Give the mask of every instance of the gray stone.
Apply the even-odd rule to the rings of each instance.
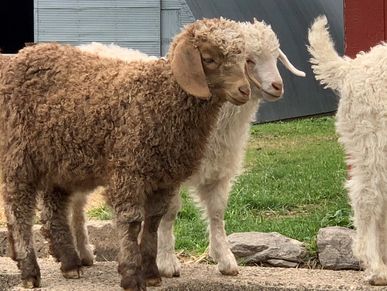
[[[115,261],[118,253],[118,237],[114,226],[111,221],[91,221],[87,224],[89,236],[90,243],[94,245],[94,249],[96,256],[97,261]]]
[[[320,229],[317,236],[318,257],[321,264],[324,268],[337,270],[344,269],[352,269],[357,270],[361,268],[358,260],[353,256],[352,247],[353,238],[355,234],[355,230],[350,229],[336,226],[337,227],[328,227]]]
[[[44,238],[40,231],[41,226],[39,225],[34,225],[33,228],[34,245],[38,257],[41,258],[47,257],[49,254],[49,249],[47,241]],[[8,256],[8,248],[7,229],[5,228],[0,228],[0,256]]]
[[[306,249],[302,242],[292,239],[275,232],[270,233],[254,232],[247,232],[243,233],[234,233],[228,236],[231,249],[238,261],[248,264],[267,264],[282,267],[296,267],[300,263],[302,263],[307,254]]]
[[[299,266],[299,262],[294,262],[278,259],[268,259],[267,262],[270,266],[275,267],[285,267],[292,268],[297,267]]]
[[[7,256],[7,233],[6,228],[0,228],[0,257]]]
[[[92,221],[87,224],[91,244],[93,244],[95,248],[96,258],[97,261],[115,261],[118,251],[118,240],[116,232],[113,225],[111,221]],[[40,231],[42,225],[34,225],[33,229],[34,241],[35,249],[39,258],[44,258],[49,256],[49,251],[48,242],[45,240]],[[8,256],[7,228],[0,228],[0,256]]]

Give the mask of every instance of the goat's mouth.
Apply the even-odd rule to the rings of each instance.
[[[283,94],[278,95],[271,93],[263,88],[261,87],[260,89],[262,93],[263,99],[266,101],[273,102],[278,100],[282,98]]]
[[[245,71],[246,73],[248,78],[252,84],[251,86],[255,86],[256,88],[262,92],[263,99],[267,101],[272,102],[279,100],[281,97],[282,99],[283,91],[278,95],[272,93],[264,89],[264,87],[261,83],[261,82],[256,79],[253,73],[251,73],[246,64]]]
[[[246,95],[239,93],[231,94],[233,93],[226,93],[225,96],[227,101],[237,106],[243,105],[244,104],[249,101],[250,97],[250,95]]]
[[[248,101],[242,101],[238,99],[231,97],[228,98],[229,102],[230,102],[235,105],[239,106],[244,104]]]

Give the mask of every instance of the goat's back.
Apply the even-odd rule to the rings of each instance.
[[[173,79],[169,63],[162,60],[147,63],[135,62],[128,64],[120,61],[103,59],[83,53],[72,47],[53,44],[45,44],[31,47],[21,51],[0,78],[1,135],[7,140],[2,146],[3,163],[13,166],[12,159],[18,163],[25,158],[16,155],[27,155],[31,160],[31,170],[51,177],[52,181],[59,183],[68,182],[74,179],[84,180],[104,176],[111,167],[116,168],[120,163],[135,175],[145,177],[153,183],[169,183],[187,178],[199,162],[211,126],[215,122],[219,106],[199,100],[184,93]],[[12,153],[16,146],[18,150]]]

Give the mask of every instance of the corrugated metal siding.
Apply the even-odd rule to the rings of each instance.
[[[169,9],[178,9],[176,10],[180,9],[180,0],[161,0],[161,8],[162,10]]]
[[[174,35],[178,33],[183,26],[196,20],[193,15],[188,6],[184,0],[161,0],[161,31],[162,45],[161,54],[164,55],[168,52],[169,45]]]
[[[237,20],[251,20],[255,17],[270,24],[280,40],[281,47],[296,67],[305,71],[308,77],[304,78],[295,77],[280,64],[279,68],[285,84],[285,97],[278,102],[262,104],[257,115],[257,122],[263,122],[332,112],[337,109],[337,97],[333,92],[323,89],[315,79],[309,61],[310,56],[306,48],[308,27],[316,16],[326,14],[330,25],[330,30],[339,52],[343,53],[343,0],[300,0],[294,1],[284,0],[187,0],[186,1],[196,19],[206,17],[210,18],[222,16]]]
[[[181,9],[180,11],[181,15],[181,25],[183,26],[187,24],[191,23],[195,21],[195,18],[191,10],[187,4],[185,0],[179,0]]]
[[[156,8],[160,7],[160,0],[129,0],[35,0],[34,3],[39,5],[34,7],[45,8],[57,9],[66,8],[88,8],[93,7],[106,8],[117,7],[124,8],[147,7],[152,7]]]
[[[76,44],[84,43],[92,41],[97,41],[105,43],[114,43],[128,47],[140,49],[144,52],[153,55],[160,55],[160,0],[133,1],[113,0],[100,0],[94,1],[68,0],[64,1],[54,0],[35,0],[34,4],[35,14],[35,42],[42,42],[55,41],[63,43]]]
[[[180,10],[178,9],[163,9],[161,12],[161,32],[162,40],[161,38],[162,44],[161,53],[163,56],[167,54],[169,47],[169,45],[174,35],[179,32],[180,22]]]

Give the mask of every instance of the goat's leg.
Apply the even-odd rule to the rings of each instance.
[[[175,196],[176,191],[168,189],[165,189],[156,191],[149,196],[146,202],[145,213],[146,213],[145,220],[141,242],[141,250],[143,261],[143,267],[144,277],[148,286],[157,286],[161,284],[161,277],[156,262],[158,242],[157,243],[158,235],[158,228],[162,217],[168,210],[172,197]]]
[[[351,179],[347,184],[354,214],[354,223],[356,230],[356,236],[354,242],[354,255],[364,263],[369,274],[368,280],[371,285],[387,285],[387,267],[383,261],[383,247],[381,237],[382,228],[384,223],[383,206],[383,194],[380,188],[379,181],[373,177],[364,177],[353,174]]]
[[[131,174],[127,171],[123,169],[122,171],[118,171],[112,178],[111,185],[106,189],[105,194],[108,198],[108,201],[114,210],[116,226],[119,242],[118,267],[118,271],[121,276],[121,287],[126,290],[135,291],[146,290],[145,282],[143,277],[142,268],[142,260],[140,248],[138,240],[141,229],[141,225],[145,215],[144,214],[145,197],[144,186],[140,184],[141,178]]]
[[[228,196],[231,186],[230,179],[225,178],[206,185],[198,185],[196,189],[198,197],[200,202],[205,208],[209,224],[209,237],[210,243],[209,250],[209,254],[218,264],[219,271],[224,275],[238,275],[238,266],[235,258],[228,244],[226,232],[224,226],[224,214],[227,206]]]
[[[36,203],[36,190],[26,183],[17,182],[11,183],[4,182],[4,189],[5,213],[7,218],[8,238],[8,245],[11,258],[16,261],[21,273],[22,284],[26,288],[40,287],[40,282],[41,278],[40,271],[36,258],[33,242],[32,227],[34,222],[34,218]]]
[[[381,246],[382,258],[385,265],[387,265],[387,203],[386,201],[383,205],[382,216],[380,231],[380,236]]]
[[[61,271],[63,276],[68,279],[75,279],[80,278],[81,272],[81,261],[75,247],[74,242],[69,223],[68,218],[70,202],[70,195],[63,188],[56,187],[50,191],[45,191],[43,194],[43,210],[41,215],[42,225],[42,233],[49,243],[50,250],[50,254],[58,260],[61,264]]]
[[[89,243],[89,239],[88,232],[86,225],[86,220],[84,212],[84,208],[87,201],[87,193],[75,193],[71,198],[71,225],[75,240],[77,249],[83,266],[92,266],[94,262],[94,247]]]
[[[179,191],[176,191],[173,197],[170,202],[167,213],[164,214],[161,220],[158,230],[158,243],[157,264],[159,271],[162,276],[167,277],[180,276],[180,263],[175,253],[175,238],[173,232],[173,227],[178,213],[181,207],[181,197]]]

